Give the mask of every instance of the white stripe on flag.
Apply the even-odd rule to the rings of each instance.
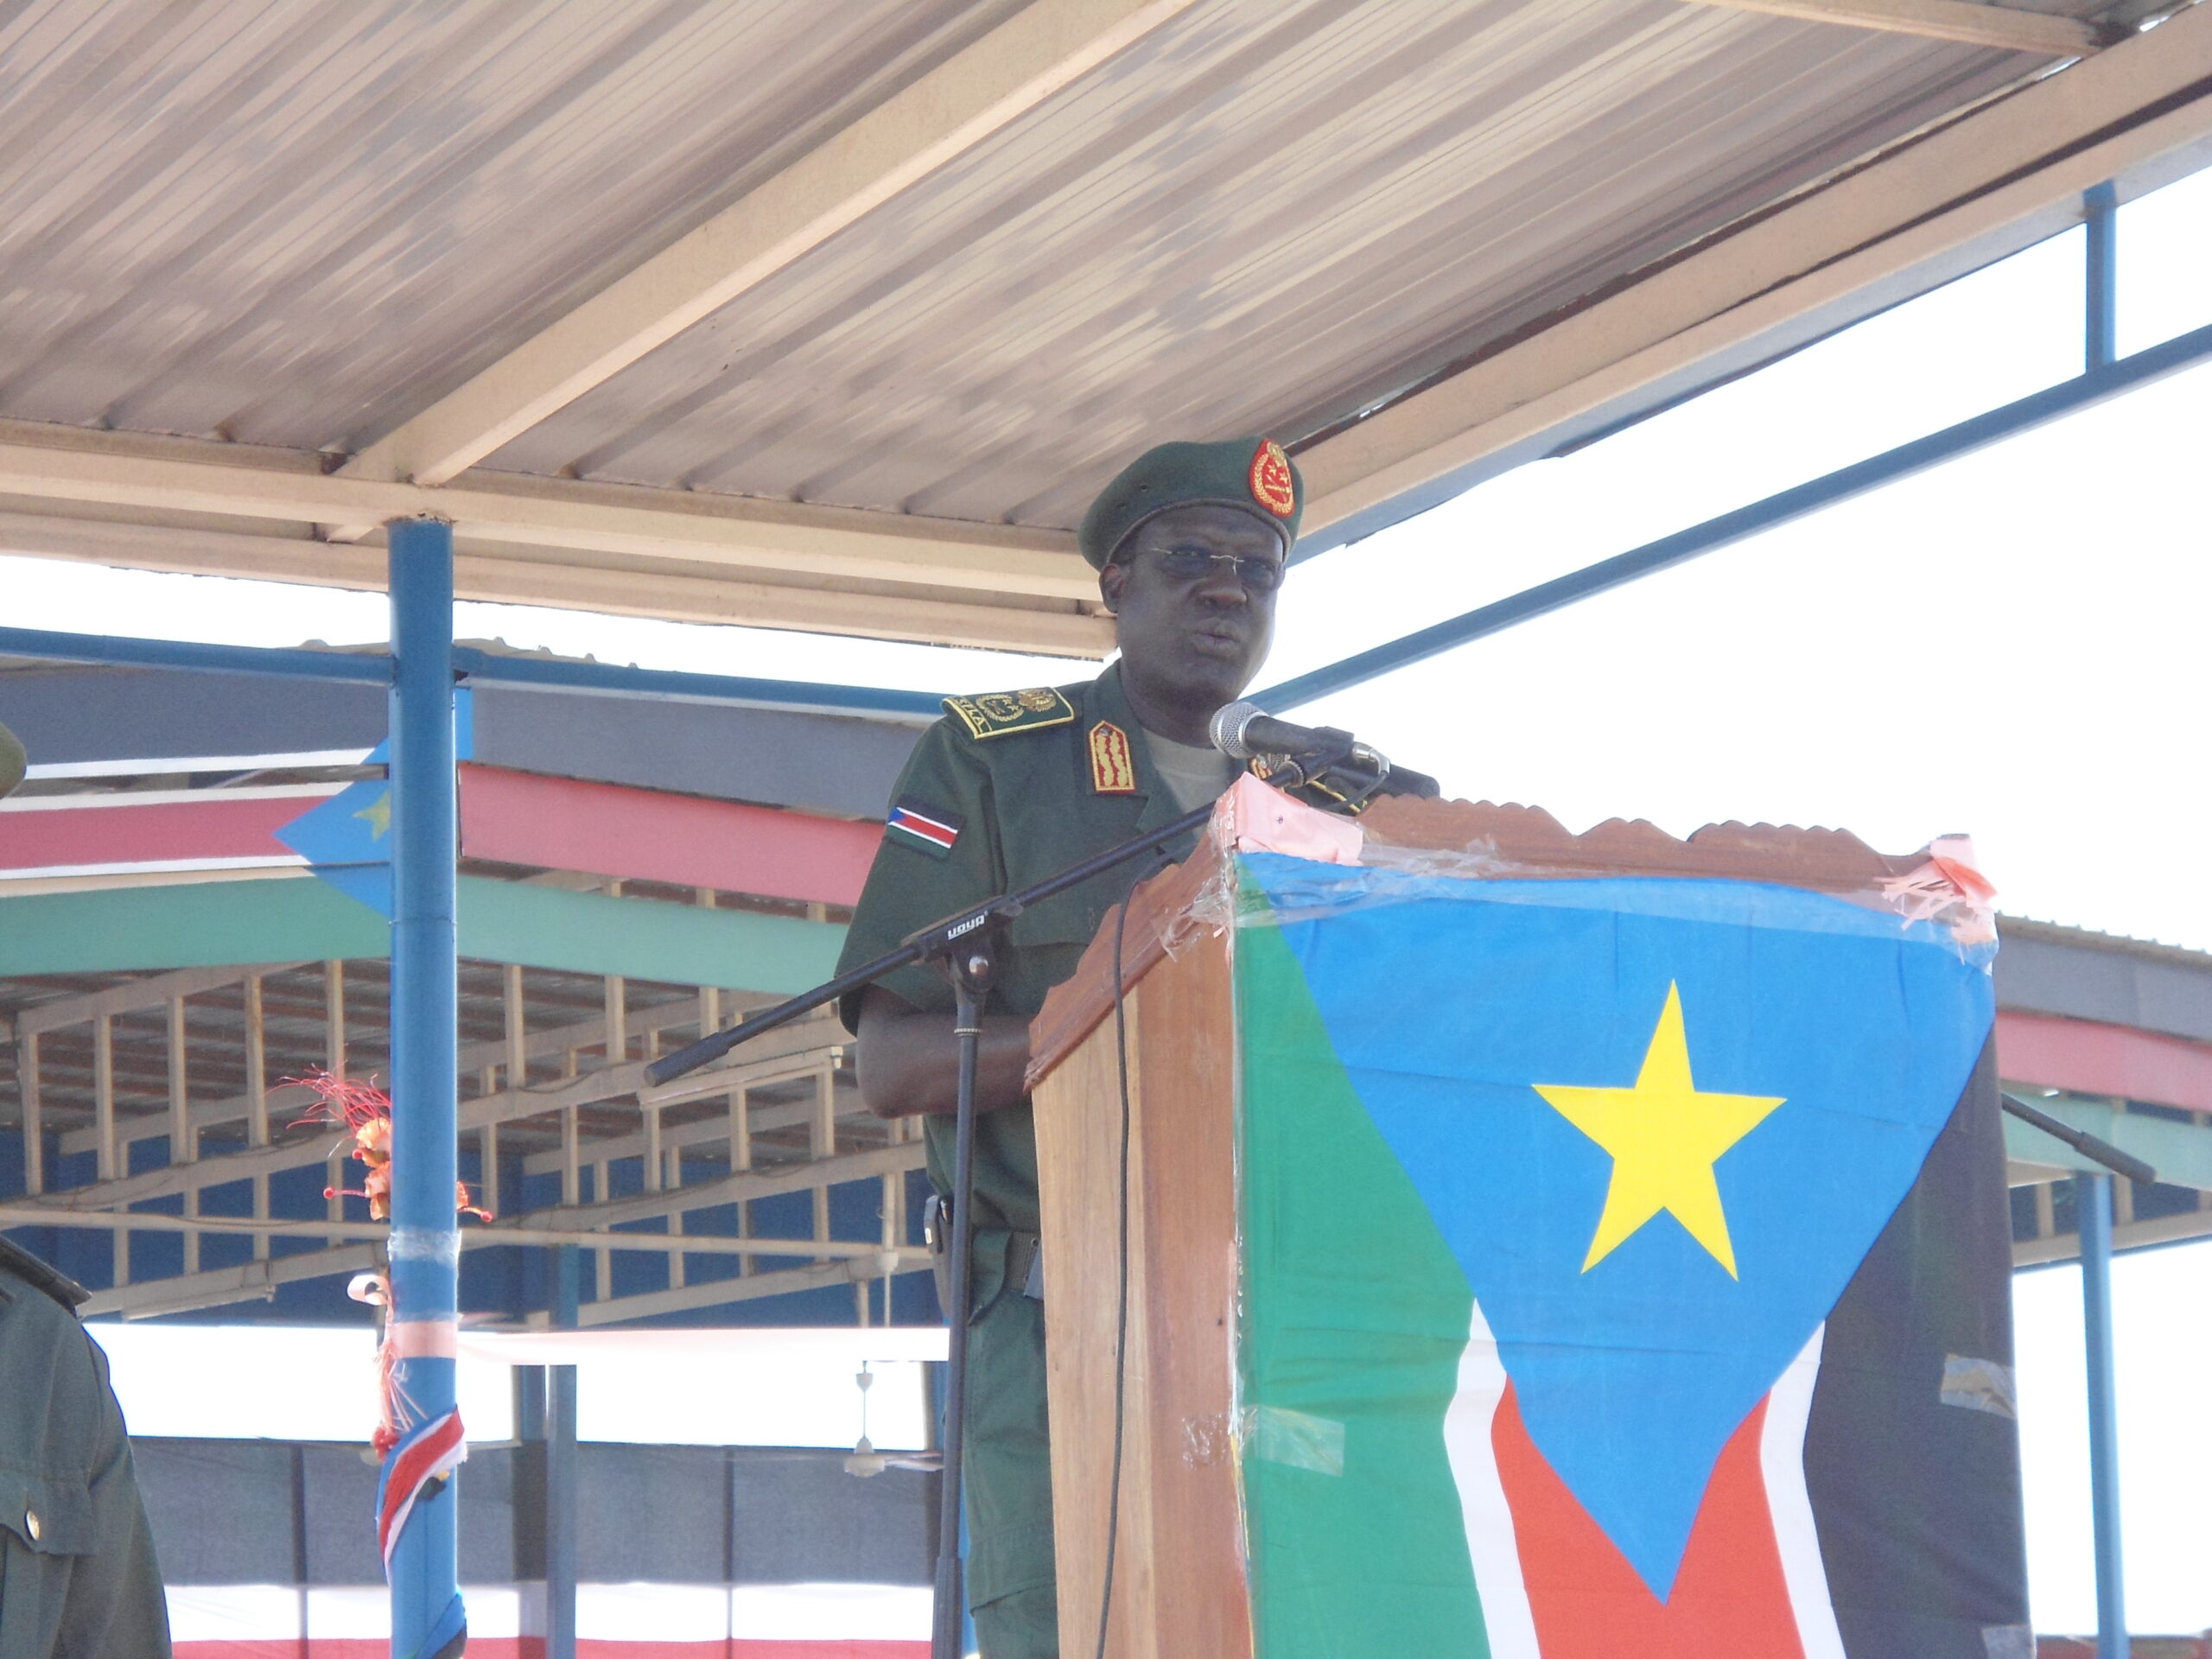
[[[576,1599],[576,1634],[581,1640],[665,1643],[723,1642],[729,1635],[729,1592],[723,1586],[641,1582],[579,1585]]]
[[[1803,1464],[1803,1442],[1819,1370],[1825,1332],[1824,1323],[1779,1378],[1770,1393],[1760,1445],[1762,1475],[1783,1569],[1805,1659],[1846,1659],[1831,1600]]]
[[[1508,1382],[1494,1339],[1478,1304],[1472,1309],[1470,1338],[1459,1363],[1457,1389],[1446,1414],[1444,1434],[1446,1452],[1460,1497],[1469,1550],[1492,1659],[1540,1659],[1537,1637],[1523,1579],[1513,1521],[1497,1466],[1491,1427]]]
[[[296,1641],[301,1634],[302,1591],[282,1585],[230,1585],[217,1586],[168,1586],[166,1596],[172,1642]]]
[[[927,1586],[852,1583],[804,1583],[735,1587],[639,1582],[580,1585],[577,1592],[578,1636],[589,1641],[650,1644],[666,1649],[696,1643],[719,1653],[728,1640],[785,1643],[909,1643],[924,1649],[931,1635],[931,1592]],[[390,1640],[389,1592],[383,1586],[320,1586],[307,1591],[280,1585],[169,1586],[167,1597],[174,1642],[225,1645],[245,1653],[252,1643],[298,1643],[303,1633],[314,1642]],[[543,1630],[543,1585],[463,1586],[472,1638],[508,1640]]]
[[[741,1586],[731,1590],[731,1636],[741,1639],[764,1640],[928,1641],[931,1634],[931,1590],[927,1586],[837,1583],[802,1583],[776,1586]]]

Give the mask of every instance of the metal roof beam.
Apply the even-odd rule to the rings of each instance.
[[[454,652],[456,672],[466,683],[509,684],[560,693],[892,718],[924,725],[938,715],[941,698],[936,694],[818,683],[639,669],[604,664],[499,654],[461,645]],[[391,677],[389,654],[226,645],[0,627],[0,656],[48,661],[383,683]],[[31,777],[128,776],[173,772],[258,769],[285,761],[296,766],[359,764],[366,751],[327,751],[287,756],[148,758],[118,762],[62,763],[29,770]]]
[[[1650,543],[1250,694],[1252,701],[1274,712],[1293,709],[1673,567],[2113,398],[2212,359],[2212,326],[2207,326],[1996,409]]]
[[[869,212],[969,151],[1185,9],[1192,0],[1038,0],[858,119],[734,204],[550,325],[456,390],[354,457],[344,470],[353,477],[442,484],[796,260]]]
[[[313,524],[430,514],[455,524],[459,598],[1099,658],[1112,647],[1112,621],[1099,613],[1096,579],[1065,532],[639,487],[494,475],[443,489],[324,475],[312,457],[195,440],[142,437],[7,420],[0,423],[0,497],[14,498],[0,517],[0,550],[169,571],[382,591],[386,563],[382,547],[332,544],[313,537]]]
[[[785,1236],[657,1232],[581,1233],[572,1229],[502,1227],[495,1237],[482,1229],[463,1230],[463,1242],[477,1248],[556,1244],[640,1250],[662,1254],[769,1257],[804,1257],[861,1262],[880,1274],[881,1259],[887,1255],[900,1261],[900,1272],[930,1266],[930,1252],[910,1247],[887,1247],[879,1242]],[[381,1243],[389,1237],[390,1224],[319,1218],[183,1216],[162,1212],[130,1211],[74,1216],[58,1223],[52,1213],[0,1201],[0,1228],[63,1226],[81,1230],[244,1236]],[[168,1279],[138,1281],[165,1284]],[[912,1167],[922,1167],[918,1154]]]
[[[100,1014],[114,1015],[161,1007],[172,997],[183,997],[238,985],[249,977],[287,972],[307,965],[296,962],[236,966],[197,967],[136,979],[100,990],[32,1005],[16,1014],[12,1021],[0,1021],[0,1039],[12,1040],[29,1034],[46,1033],[91,1020]],[[131,798],[127,795],[117,798],[127,803]]]
[[[1808,21],[1826,22],[2060,58],[2089,55],[2125,38],[2124,32],[2074,18],[1995,4],[1970,3],[1966,0],[1689,0],[1693,3]]]
[[[2212,6],[2201,6],[1755,218],[1463,368],[1442,372],[1299,454],[1311,492],[1300,552],[1341,545],[1436,505],[1500,472],[1745,370],[2080,222],[2084,193],[2108,181],[2123,181],[2123,197],[2178,177],[2212,159]]]
[[[785,1269],[744,1277],[698,1281],[658,1292],[646,1292],[583,1304],[578,1310],[577,1325],[586,1328],[771,1297],[878,1277],[868,1269],[871,1264],[865,1259]],[[918,1270],[911,1251],[901,1255],[900,1272]]]
[[[0,493],[35,499],[293,524],[434,516],[452,521],[457,533],[533,551],[554,550],[796,575],[912,584],[1095,601],[1097,582],[1068,535],[851,510],[801,506],[684,492],[505,477],[478,479],[467,488],[442,490],[229,461],[219,443],[183,441],[123,447],[73,441],[99,435],[11,422],[0,435]]]

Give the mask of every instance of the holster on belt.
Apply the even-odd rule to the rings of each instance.
[[[971,1324],[983,1314],[1008,1284],[1019,1284],[1024,1295],[1040,1303],[1045,1298],[1040,1236],[1033,1231],[982,1227],[975,1231],[971,1257]],[[925,1204],[923,1217],[925,1238],[930,1250],[940,1307],[949,1312],[952,1302],[950,1245],[950,1206],[940,1195],[931,1194]]]

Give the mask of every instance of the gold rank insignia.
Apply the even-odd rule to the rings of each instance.
[[[963,723],[972,739],[982,741],[1020,731],[1040,729],[1072,722],[1077,717],[1073,706],[1057,690],[1048,688],[1034,688],[1015,691],[944,698],[941,706]]]
[[[1129,794],[1137,791],[1130,742],[1123,730],[1110,721],[1101,721],[1092,728],[1088,739],[1094,792],[1100,794]]]

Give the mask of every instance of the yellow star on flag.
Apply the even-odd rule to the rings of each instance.
[[[391,813],[389,788],[366,806],[351,814],[369,825],[372,839],[381,839],[389,833]]]
[[[1737,1276],[1735,1259],[1713,1169],[1715,1161],[1785,1099],[1696,1091],[1693,1080],[1678,987],[1672,983],[1633,1088],[1598,1088],[1537,1084],[1535,1091],[1614,1160],[1604,1209],[1583,1267],[1585,1273],[1662,1211],[1671,1213],[1731,1275]]]

